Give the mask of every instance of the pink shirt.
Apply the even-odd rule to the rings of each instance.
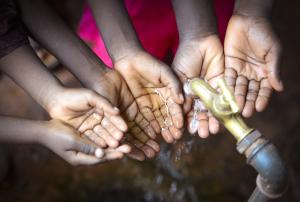
[[[170,50],[174,55],[177,49],[179,40],[175,17],[171,2],[170,0],[125,0],[126,9],[140,41],[145,50],[157,58],[163,60]],[[112,67],[112,62],[106,50],[106,48],[98,29],[90,8],[86,4],[78,29],[78,33],[81,38],[90,44],[94,52],[101,58],[104,63],[110,67]],[[224,39],[227,25],[233,10],[234,0],[214,0],[215,9],[218,22],[218,29],[222,42]]]

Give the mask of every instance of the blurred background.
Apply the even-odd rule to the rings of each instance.
[[[173,145],[162,145],[162,151],[156,159],[144,162],[137,162],[129,159],[88,167],[72,167],[56,156],[47,149],[37,145],[18,145],[0,144],[0,202],[13,202],[17,201],[28,202],[73,201],[100,202],[164,202],[231,201],[246,201],[255,187],[256,172],[245,163],[245,158],[236,152],[234,139],[224,128],[219,134],[204,140],[186,133],[185,138]],[[276,1],[272,17],[274,28],[282,42],[283,48],[283,56],[280,68],[285,87],[284,93],[274,94],[266,111],[255,114],[253,118],[245,120],[252,126],[258,129],[277,146],[288,167],[289,181],[289,191],[279,201],[285,202],[300,201],[300,133],[300,29],[299,25],[300,15],[300,1]],[[0,80],[0,114],[33,119],[48,119],[47,115],[39,105],[12,81],[2,74]],[[79,0],[71,0],[55,1],[51,0],[57,11],[74,30],[80,18],[83,2]],[[74,86],[79,85],[72,75],[43,50],[37,48],[40,55],[58,77],[68,86]]]

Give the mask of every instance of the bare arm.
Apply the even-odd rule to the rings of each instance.
[[[113,0],[115,1],[107,0],[88,0],[91,7],[98,26],[100,29],[101,34],[105,42],[105,44],[112,59],[114,61],[118,60],[133,52],[138,49],[142,49],[140,43],[132,26],[126,10],[122,0]]]
[[[84,44],[68,26],[41,0],[30,0],[30,3],[21,0],[19,1],[22,19],[31,34],[34,38],[54,55],[86,86],[91,87],[95,76],[100,77],[106,74],[107,70],[102,62],[92,51],[88,46]]]
[[[28,45],[23,45],[4,57],[0,61],[0,69],[10,77],[23,88],[40,104],[47,110],[54,95],[61,91],[63,88],[57,79],[53,76],[51,74],[35,54],[31,47]]]
[[[0,141],[2,142],[19,143],[39,143],[40,134],[44,132],[45,132],[43,126],[42,128],[43,122],[41,121],[33,121],[3,116],[0,116]]]
[[[249,16],[258,17],[269,17],[272,7],[274,0],[266,0],[262,1],[258,0],[236,0],[235,3],[234,13],[237,14]]]
[[[193,39],[198,39],[205,36],[217,33],[216,21],[214,12],[213,7],[213,1],[209,0],[184,0],[186,1],[178,0],[173,0],[173,7],[175,11],[176,19],[179,31],[180,41],[184,40]]]

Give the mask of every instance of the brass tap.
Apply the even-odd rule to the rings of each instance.
[[[207,109],[222,123],[237,140],[238,142],[241,140],[254,130],[254,129],[247,126],[241,117],[239,108],[233,95],[225,82],[224,78],[218,80],[218,85],[222,93],[219,93],[207,83],[204,80],[197,78],[188,81],[188,85],[189,91],[192,91],[195,95],[199,97]]]

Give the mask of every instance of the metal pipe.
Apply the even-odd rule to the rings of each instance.
[[[251,133],[237,145],[237,149],[240,153],[245,154],[247,159],[247,163],[254,167],[258,174],[256,182],[257,186],[255,190],[248,201],[252,202],[253,201],[267,201],[268,198],[273,199],[278,198],[282,196],[286,190],[287,186],[287,177],[285,165],[280,157],[278,152],[274,145],[269,141],[262,136],[259,131],[256,130]]]
[[[253,201],[257,202],[264,201],[282,196],[286,189],[287,185],[286,174],[286,170],[283,162],[279,155],[277,150],[273,144],[272,144],[261,135],[259,131],[253,129],[247,126],[240,115],[239,110],[234,97],[227,86],[224,79],[219,80],[218,84],[222,92],[219,93],[203,80],[198,78],[187,82],[184,87],[185,92],[191,92],[199,97],[205,106],[229,131],[237,140],[237,149],[240,153],[245,155],[247,159],[247,163],[254,167],[258,173],[256,184],[258,185],[248,201],[252,202]]]

